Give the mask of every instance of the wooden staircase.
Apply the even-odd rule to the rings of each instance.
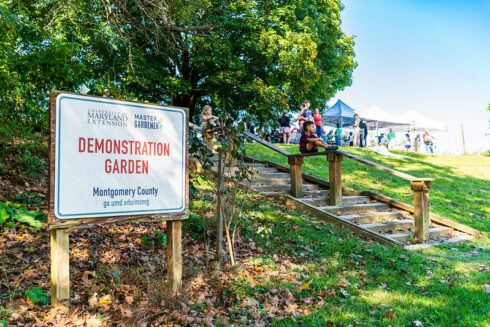
[[[243,163],[253,174],[251,181],[242,182],[242,187],[253,190],[265,196],[281,202],[292,208],[314,214],[318,217],[329,221],[338,222],[349,227],[360,234],[377,240],[385,244],[397,245],[407,249],[417,249],[445,243],[452,243],[472,239],[477,232],[473,233],[471,228],[456,223],[452,224],[438,224],[432,221],[429,230],[429,238],[422,243],[414,237],[415,226],[413,213],[396,207],[373,197],[362,192],[350,191],[356,195],[342,195],[342,205],[336,206],[330,204],[329,182],[314,177],[314,181],[308,180],[307,175],[302,185],[302,197],[298,198],[291,196],[291,180],[288,167],[269,162],[255,161],[251,158],[246,158],[250,161]],[[227,167],[225,174],[229,176],[234,176],[238,166]],[[217,162],[217,155],[212,159]],[[465,227],[463,232],[459,226]]]
[[[420,178],[376,163],[344,151],[322,152],[303,154],[293,154],[248,132],[244,131],[239,135],[259,144],[287,158],[289,167],[273,162],[253,159],[242,155],[242,162],[252,174],[250,181],[241,181],[240,186],[257,192],[276,201],[285,204],[288,208],[307,213],[321,219],[340,224],[358,234],[375,240],[381,243],[406,249],[418,249],[445,243],[453,243],[471,239],[481,234],[479,231],[429,212],[429,189],[433,178]],[[344,157],[409,181],[414,196],[413,206],[371,191],[357,191],[342,186],[342,172],[341,163]],[[305,156],[325,156],[329,164],[329,181],[302,173],[302,167]],[[236,160],[223,153],[224,158],[222,165],[217,164],[218,158],[216,154],[211,160],[216,162],[210,171],[204,171],[197,161],[193,162],[197,171],[203,173],[218,173],[218,166],[225,165],[225,176],[232,180],[238,168]],[[191,125],[193,129],[200,130],[198,126]],[[227,133],[221,130],[222,135]]]

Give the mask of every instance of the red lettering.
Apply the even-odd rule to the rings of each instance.
[[[169,152],[170,144],[168,143],[164,143],[164,156],[169,156]]]
[[[123,159],[122,161],[121,159],[121,173],[127,173],[126,169],[127,163],[127,161]]]
[[[107,154],[108,152],[108,154],[112,153],[112,141],[113,140],[107,139],[105,143],[105,148]]]
[[[103,139],[99,141],[99,139],[95,139],[95,150],[96,154],[98,152],[104,153],[104,141]]]
[[[122,140],[122,154],[127,154],[128,152],[127,146],[128,142],[129,141],[124,140],[123,142]]]
[[[120,153],[120,147],[121,141],[119,140],[114,140],[113,142],[113,146],[114,148],[113,153],[118,154]]]
[[[105,162],[105,171],[107,174],[111,173],[111,161],[110,159],[106,159]]]
[[[162,148],[162,143],[157,143],[157,152],[158,156],[161,156],[162,154],[163,149]]]
[[[130,174],[134,173],[134,162],[133,160],[129,160],[128,165],[128,174]]]
[[[141,160],[136,160],[136,174],[141,174]]]
[[[143,160],[142,163],[142,173],[147,174],[148,174],[148,160]]]
[[[115,160],[114,163],[112,171],[112,173],[120,173],[119,167],[118,160]]]
[[[141,154],[140,149],[141,143],[139,141],[135,141],[135,155],[139,155]]]
[[[87,152],[89,153],[93,153],[93,150],[92,149],[94,145],[93,143],[94,139],[92,138],[88,138],[87,141]]]
[[[134,141],[128,141],[130,144],[130,149],[129,154],[133,154],[133,145]]]
[[[147,142],[143,142],[142,153],[142,155],[148,155],[147,144]]]
[[[79,152],[85,152],[85,148],[86,142],[85,138],[79,137]]]

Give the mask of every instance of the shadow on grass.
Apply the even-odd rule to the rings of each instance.
[[[294,285],[287,283],[279,283],[270,286],[291,290],[296,298],[296,304],[301,305],[304,298],[310,297],[315,298],[324,288],[336,290],[334,297],[324,296],[325,305],[312,311],[308,316],[291,317],[274,323],[279,326],[295,326],[300,323],[304,326],[328,325],[327,322],[344,326],[352,325],[371,326],[413,326],[415,321],[419,321],[425,326],[484,326],[487,320],[486,316],[490,295],[484,293],[480,287],[486,282],[487,275],[478,272],[478,267],[487,260],[490,254],[488,249],[478,249],[476,254],[470,254],[476,249],[467,245],[445,246],[416,253],[365,242],[346,230],[339,229],[337,225],[327,224],[320,228],[314,226],[322,225],[306,220],[304,216],[279,215],[271,213],[260,220],[260,224],[272,227],[277,238],[273,241],[269,241],[255,237],[266,250],[265,262],[269,261],[274,253],[286,253],[292,258],[292,262],[301,266],[303,278],[299,283],[305,283],[312,279],[311,288],[294,294]]]

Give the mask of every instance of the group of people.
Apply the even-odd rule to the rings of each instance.
[[[317,152],[319,147],[329,150],[334,150],[343,145],[348,145],[356,147],[367,147],[367,142],[368,130],[366,121],[357,114],[354,115],[354,122],[352,126],[353,131],[347,135],[343,135],[341,124],[337,124],[335,130],[331,130],[327,133],[322,123],[322,118],[319,109],[310,110],[311,102],[307,100],[300,104],[300,111],[299,115],[296,119],[299,123],[299,131],[297,128],[291,129],[294,120],[291,114],[285,111],[278,121],[280,128],[280,132],[274,131],[270,134],[264,134],[264,137],[270,142],[282,142],[286,144],[293,143],[299,143],[301,153]],[[211,106],[205,105],[202,110],[201,115],[203,138],[205,142],[212,140],[214,134],[213,129],[220,126],[220,122],[219,117],[213,115]],[[425,145],[427,153],[433,153],[433,138],[426,129],[422,137],[418,133],[412,144],[410,134],[405,135],[404,147],[406,151],[412,150],[416,152],[420,152],[421,140]],[[392,129],[388,134],[382,133],[378,138],[378,144],[391,148],[395,135]],[[228,126],[234,123],[232,118],[227,114],[223,125]],[[255,133],[252,125],[250,125],[250,132]]]
[[[433,136],[431,135],[430,134],[428,130],[426,130],[421,138],[419,133],[415,136],[413,144],[411,141],[410,134],[406,133],[405,136],[405,143],[404,147],[407,152],[413,149],[414,152],[420,152],[421,146],[421,140],[424,144],[426,153],[434,153],[434,147]]]
[[[421,152],[421,143],[423,142],[425,146],[426,153],[434,153],[434,139],[427,129],[422,136],[418,132],[412,142],[410,134],[408,133],[405,134],[405,138],[403,143],[403,147],[406,151]],[[385,145],[389,150],[393,149],[394,145],[395,134],[391,128],[388,134],[382,133],[378,136],[378,145]]]
[[[317,108],[314,112],[310,109],[311,103],[308,99],[300,104],[300,113],[296,120],[299,122],[299,131],[301,135],[299,140],[300,152],[305,153],[317,152],[319,147],[323,147],[327,150],[336,150],[340,144],[329,142],[331,139],[323,132],[322,125],[322,116]],[[283,143],[288,144],[292,142],[292,134],[291,125],[293,121],[293,117],[288,112],[284,112],[278,122],[280,125],[280,131]],[[338,137],[340,138],[340,133]]]

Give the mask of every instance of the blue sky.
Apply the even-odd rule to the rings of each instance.
[[[460,130],[460,123],[464,124],[467,147],[474,151],[479,148],[488,149],[489,141],[485,137],[488,127],[489,114],[487,110],[490,99],[490,0],[344,0],[345,8],[342,14],[342,27],[347,35],[355,35],[355,49],[358,66],[353,75],[353,85],[337,93],[331,104],[339,98],[354,108],[364,111],[374,105],[396,116],[413,109],[428,117],[446,123],[449,130]]]

